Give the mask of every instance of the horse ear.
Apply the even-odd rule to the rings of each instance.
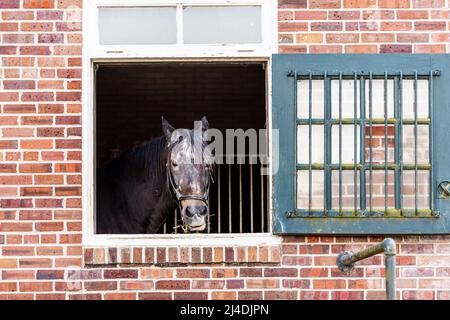
[[[171,135],[174,130],[174,127],[168,123],[166,119],[162,116],[161,115],[162,126],[163,132],[166,137],[168,141],[170,141]]]
[[[208,120],[207,120],[206,116],[204,116],[201,118],[202,126],[202,130],[204,131],[208,130],[209,126]]]

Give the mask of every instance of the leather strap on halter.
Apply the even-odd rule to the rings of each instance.
[[[181,193],[178,186],[175,183],[169,166],[167,166],[167,178],[169,186],[169,188],[173,193],[179,205],[180,205],[182,200],[199,200],[203,202],[207,205],[208,205],[208,197],[210,185],[210,181],[211,175],[208,179],[208,183],[205,190],[204,194],[202,196],[196,195],[188,195]]]

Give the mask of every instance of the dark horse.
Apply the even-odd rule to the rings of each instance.
[[[96,233],[101,234],[125,234],[156,233],[164,223],[166,218],[178,205],[180,209],[183,223],[188,226],[190,231],[203,231],[207,225],[209,184],[212,175],[213,161],[212,156],[205,151],[206,145],[202,138],[203,132],[208,129],[208,123],[206,117],[202,117],[200,130],[175,129],[162,117],[163,136],[150,140],[130,150],[124,152],[118,157],[108,163],[98,171],[97,177],[96,212]],[[201,157],[202,162],[192,161],[195,157]]]

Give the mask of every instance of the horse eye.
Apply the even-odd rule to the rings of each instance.
[[[177,167],[178,165],[176,162],[172,161],[171,163],[173,167]]]

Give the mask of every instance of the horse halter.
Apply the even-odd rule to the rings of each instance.
[[[181,192],[178,185],[176,185],[171,171],[169,165],[167,165],[167,178],[170,189],[174,194],[175,198],[180,206],[181,201],[184,200],[199,200],[203,202],[207,205],[208,205],[208,195],[209,193],[211,174],[208,179],[208,183],[205,189],[205,191],[203,195],[188,195],[181,193]]]

